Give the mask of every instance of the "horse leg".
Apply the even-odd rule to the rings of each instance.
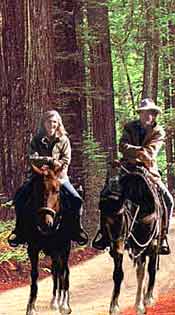
[[[28,254],[31,264],[31,284],[29,301],[27,305],[27,308],[26,315],[35,315],[36,313],[35,308],[35,304],[37,296],[38,286],[37,287],[38,271],[38,264],[39,254],[39,250],[30,246],[28,248]]]
[[[69,274],[68,261],[68,257],[62,257],[61,260],[59,272],[59,309],[61,314],[70,314],[72,311],[69,304]]]
[[[153,306],[152,305],[154,304],[153,291],[155,283],[156,275],[157,256],[157,255],[155,252],[155,254],[149,257],[148,272],[149,276],[149,280],[146,294],[144,300],[145,305]]]
[[[56,257],[52,257],[52,267],[53,283],[54,283],[53,290],[53,296],[51,302],[51,308],[55,310],[59,309],[60,313],[63,314],[69,314],[71,313],[71,309],[69,303],[69,274],[68,261],[68,257],[58,256],[58,253]],[[58,279],[59,281],[59,289],[58,300],[56,294],[58,289]]]
[[[136,300],[135,305],[136,313],[137,315],[141,315],[146,313],[146,311],[144,303],[144,292],[145,288],[146,272],[145,273],[146,267],[146,258],[141,256],[139,261],[137,263],[136,276],[137,274],[137,287]]]
[[[52,270],[53,286],[53,294],[52,299],[50,305],[51,309],[54,310],[58,310],[59,307],[57,298],[58,282],[58,270],[57,259],[56,259],[53,257],[51,257],[52,261]]]
[[[116,253],[115,252],[113,256],[114,264],[114,269],[113,276],[114,286],[111,300],[110,305],[109,314],[112,315],[119,315],[120,313],[119,305],[118,301],[119,297],[121,284],[124,276],[122,265],[123,261],[123,254]]]

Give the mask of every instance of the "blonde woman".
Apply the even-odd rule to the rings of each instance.
[[[70,164],[71,160],[71,145],[63,124],[62,119],[59,113],[55,110],[49,110],[43,114],[38,129],[31,142],[29,148],[29,156],[32,157],[40,156],[48,158],[49,163],[53,163],[53,165],[62,167],[62,171],[60,176],[62,180],[62,187],[61,187],[63,198],[68,198],[71,206],[71,211],[70,215],[73,216],[73,231],[72,240],[77,241],[79,245],[83,245],[87,244],[88,240],[87,233],[83,229],[80,223],[80,211],[82,204],[82,199],[78,193],[70,182],[68,176],[68,168]],[[8,242],[13,247],[19,246],[18,245],[25,242],[25,238],[22,231],[23,222],[21,212],[22,207],[25,203],[25,198],[30,193],[33,177],[32,171],[29,178],[17,192],[14,199],[14,202],[16,210],[16,225],[15,229],[10,236]]]

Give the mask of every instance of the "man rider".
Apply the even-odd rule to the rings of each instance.
[[[139,120],[131,121],[125,125],[122,136],[120,140],[119,146],[119,150],[123,156],[122,161],[126,166],[128,163],[133,165],[142,164],[148,170],[151,176],[154,181],[159,187],[161,191],[167,208],[168,214],[168,223],[166,229],[166,233],[168,233],[169,225],[174,205],[173,197],[172,196],[165,185],[162,181],[158,168],[156,159],[159,151],[164,141],[165,133],[162,127],[157,124],[156,120],[158,115],[161,111],[159,107],[155,105],[154,101],[149,98],[144,98],[141,102],[137,111],[139,114]],[[105,220],[102,212],[101,215],[101,225],[100,229],[97,234],[92,243],[93,247],[100,249],[104,249],[108,245],[107,236],[105,230]],[[166,234],[162,239],[160,250],[160,254],[170,254],[170,249],[168,244]],[[101,208],[103,208],[102,203],[100,203],[100,210],[103,211]]]

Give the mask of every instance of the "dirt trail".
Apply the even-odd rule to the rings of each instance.
[[[113,262],[108,253],[105,252],[77,266],[71,267],[70,278],[70,298],[72,310],[72,315],[107,315],[113,285],[112,278]],[[172,253],[170,256],[162,256],[160,262],[160,269],[157,275],[156,287],[155,290],[155,296],[165,293],[170,289],[175,288],[175,280],[174,276],[175,264],[175,219],[173,222],[169,237]],[[26,285],[26,287],[10,290],[0,294],[0,315],[25,315],[26,311],[26,306],[28,299],[30,287]],[[120,298],[120,303],[121,309],[134,305],[135,292],[136,288],[135,270],[126,252],[124,262],[125,277],[122,286]],[[39,281],[39,290],[37,302],[37,306],[38,314],[46,315],[58,315],[60,312],[54,312],[49,310],[49,305],[52,289],[52,281],[50,277],[49,278]]]

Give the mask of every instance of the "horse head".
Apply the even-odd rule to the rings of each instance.
[[[52,230],[56,218],[58,218],[58,214],[60,214],[60,193],[61,181],[59,177],[61,171],[60,167],[50,167],[46,165],[45,165],[40,168],[32,164],[32,168],[35,173],[40,177],[41,181],[42,189],[42,194],[41,203],[39,207],[37,208],[37,212],[39,216],[39,223],[38,227],[42,233],[47,233]]]

